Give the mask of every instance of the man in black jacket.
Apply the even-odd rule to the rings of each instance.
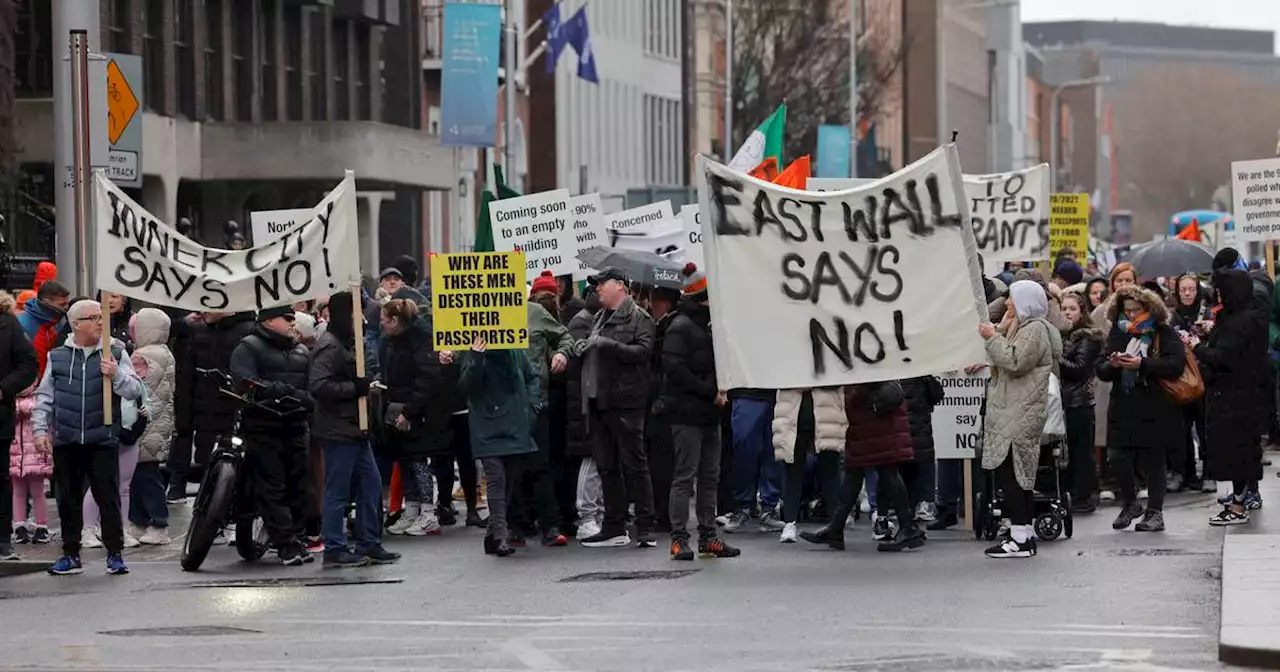
[[[12,441],[14,430],[15,401],[18,395],[36,379],[38,367],[35,351],[25,335],[17,319],[7,311],[0,312],[0,438],[6,446]],[[8,473],[2,473],[0,477],[0,531],[0,561],[18,559],[10,543],[11,523],[13,519],[11,485]],[[42,491],[33,496],[44,496]],[[25,511],[19,513],[25,517]]]
[[[246,442],[251,448],[247,453],[247,467],[253,476],[257,507],[283,565],[294,566],[313,559],[301,542],[306,504],[306,485],[308,481],[308,414],[315,406],[309,391],[309,357],[307,349],[295,341],[293,308],[287,305],[258,311],[258,326],[232,352],[230,370],[237,387],[256,387],[255,394],[257,400],[275,400],[278,414],[250,406],[243,409],[241,428]]]
[[[316,412],[312,427],[313,436],[324,449],[325,491],[323,511],[324,567],[356,567],[368,564],[388,564],[399,560],[399,554],[388,552],[380,546],[381,526],[381,479],[366,430],[359,426],[358,400],[367,396],[371,380],[357,375],[355,364],[355,341],[352,322],[353,300],[349,291],[332,295],[329,303],[332,319],[330,327],[318,337],[311,359],[308,386],[316,404]],[[353,554],[348,546],[345,510],[351,500],[354,483],[356,545]]]
[[[229,372],[232,352],[255,328],[254,313],[246,312],[232,314],[207,312],[199,315],[197,320],[190,322],[181,317],[173,321],[175,325],[186,323],[186,328],[171,330],[177,337],[174,341],[176,365],[175,405],[175,436],[167,466],[170,476],[170,484],[167,499],[171,504],[186,500],[186,488],[193,461],[198,465],[206,464],[217,437],[232,431],[236,404],[234,400],[221,392],[216,381],[200,375],[197,369],[208,369]]]
[[[689,505],[696,484],[696,509],[699,537],[699,553],[704,557],[735,557],[741,553],[717,538],[715,518],[720,469],[719,408],[727,402],[717,386],[706,277],[691,263],[685,266],[684,297],[666,329],[661,352],[662,388],[658,403],[669,424],[674,453],[674,465],[669,498],[669,513],[671,528],[671,556],[673,560],[690,561],[694,558],[687,528]]]
[[[598,275],[597,286],[602,308],[587,339],[574,344],[574,354],[583,357],[582,398],[592,438],[593,456],[600,474],[605,503],[605,516],[600,533],[579,540],[586,547],[617,547],[631,544],[626,528],[629,499],[635,503],[637,536],[640,547],[655,547],[652,488],[643,439],[649,383],[648,370],[655,330],[653,319],[629,296],[627,275],[611,267]]]

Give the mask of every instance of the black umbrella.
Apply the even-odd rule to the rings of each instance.
[[[615,268],[625,274],[633,281],[645,285],[678,289],[682,287],[682,271],[684,264],[647,251],[597,246],[580,251],[577,255],[577,259],[595,269]]]
[[[1165,239],[1144,245],[1132,252],[1126,260],[1134,266],[1140,278],[1171,277],[1187,273],[1207,273],[1211,271],[1215,253],[1213,249],[1200,243],[1177,239]]]

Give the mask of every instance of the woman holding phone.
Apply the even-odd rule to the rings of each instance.
[[[1163,300],[1154,293],[1135,285],[1118,288],[1108,306],[1107,320],[1112,326],[1098,369],[1098,379],[1112,383],[1108,413],[1108,447],[1114,473],[1119,484],[1122,509],[1112,525],[1115,530],[1127,529],[1136,518],[1143,517],[1134,529],[1146,532],[1164,531],[1162,510],[1166,487],[1163,477],[1167,447],[1185,440],[1183,410],[1167,397],[1160,382],[1180,378],[1186,363],[1185,349],[1180,337],[1169,324],[1169,312]],[[1149,500],[1145,511],[1138,501],[1134,464],[1148,474]]]

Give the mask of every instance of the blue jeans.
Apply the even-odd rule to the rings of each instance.
[[[739,510],[750,510],[755,503],[758,491],[765,512],[773,511],[780,500],[784,472],[783,465],[774,459],[772,436],[773,402],[748,398],[733,399],[731,420],[733,443],[733,453],[731,478],[735,508]]]
[[[347,549],[346,520],[346,507],[352,498],[352,488],[355,487],[355,553],[362,554],[379,543],[381,531],[381,480],[373,452],[368,442],[347,443],[325,441],[321,443],[324,451],[325,485],[322,518],[322,534],[326,552]]]
[[[135,526],[142,527],[168,528],[168,512],[165,497],[166,480],[162,477],[159,462],[138,462],[133,475],[128,518]]]

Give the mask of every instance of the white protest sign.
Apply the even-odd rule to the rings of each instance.
[[[100,289],[156,304],[194,311],[237,312],[290,304],[346,288],[360,277],[354,177],[351,173],[304,218],[273,241],[237,251],[203,247],[155,217],[100,174],[96,175],[94,221],[96,244],[96,284]]]
[[[1265,241],[1280,238],[1280,158],[1246,161],[1236,161],[1232,163],[1232,194],[1236,241]]]
[[[599,246],[609,246],[601,199],[598,193],[577,196],[570,199],[570,207],[573,220],[573,228],[578,252]],[[580,261],[573,275],[575,281],[585,280],[596,272]]]
[[[765,182],[698,156],[700,211],[704,216],[704,248],[710,285],[716,365],[720,388],[809,388],[907,378],[949,371],[987,360],[977,328],[986,310],[956,150],[949,144],[889,177],[859,189],[824,193],[797,191]]]
[[[1049,171],[1046,163],[1025,170],[999,174],[963,176],[971,223],[979,250],[983,257],[987,274],[994,275],[1002,271],[1006,262],[1038,261],[1048,259],[1049,231]],[[864,178],[811,178],[806,181],[806,190],[826,192],[862,187],[876,181]]]
[[[253,244],[259,246],[271,242],[281,237],[291,227],[310,218],[312,210],[306,209],[283,209],[281,210],[257,211],[250,213],[250,221],[251,239]]]
[[[982,437],[980,413],[989,374],[986,368],[978,373],[970,374],[960,371],[937,375],[945,392],[943,399],[934,409],[931,417],[936,459],[974,459]]]
[[[680,212],[685,242],[685,259],[696,264],[699,269],[704,269],[703,235],[702,230],[702,222],[697,204],[690,204],[682,207]]]
[[[640,233],[667,226],[674,217],[670,201],[661,201],[618,212],[606,216],[606,226],[609,230],[627,233]]]
[[[651,252],[659,255],[683,259],[684,239],[682,221],[675,219],[670,201],[661,201],[614,213],[606,217],[606,226],[609,231],[609,245],[613,247]]]
[[[575,233],[571,224],[570,197],[567,190],[561,189],[514,198],[491,201],[489,207],[496,250],[504,252],[519,250],[525,252],[526,266],[526,280],[530,282],[545,270],[551,270],[555,276],[571,275],[579,270],[580,264],[576,258],[578,248]]]

